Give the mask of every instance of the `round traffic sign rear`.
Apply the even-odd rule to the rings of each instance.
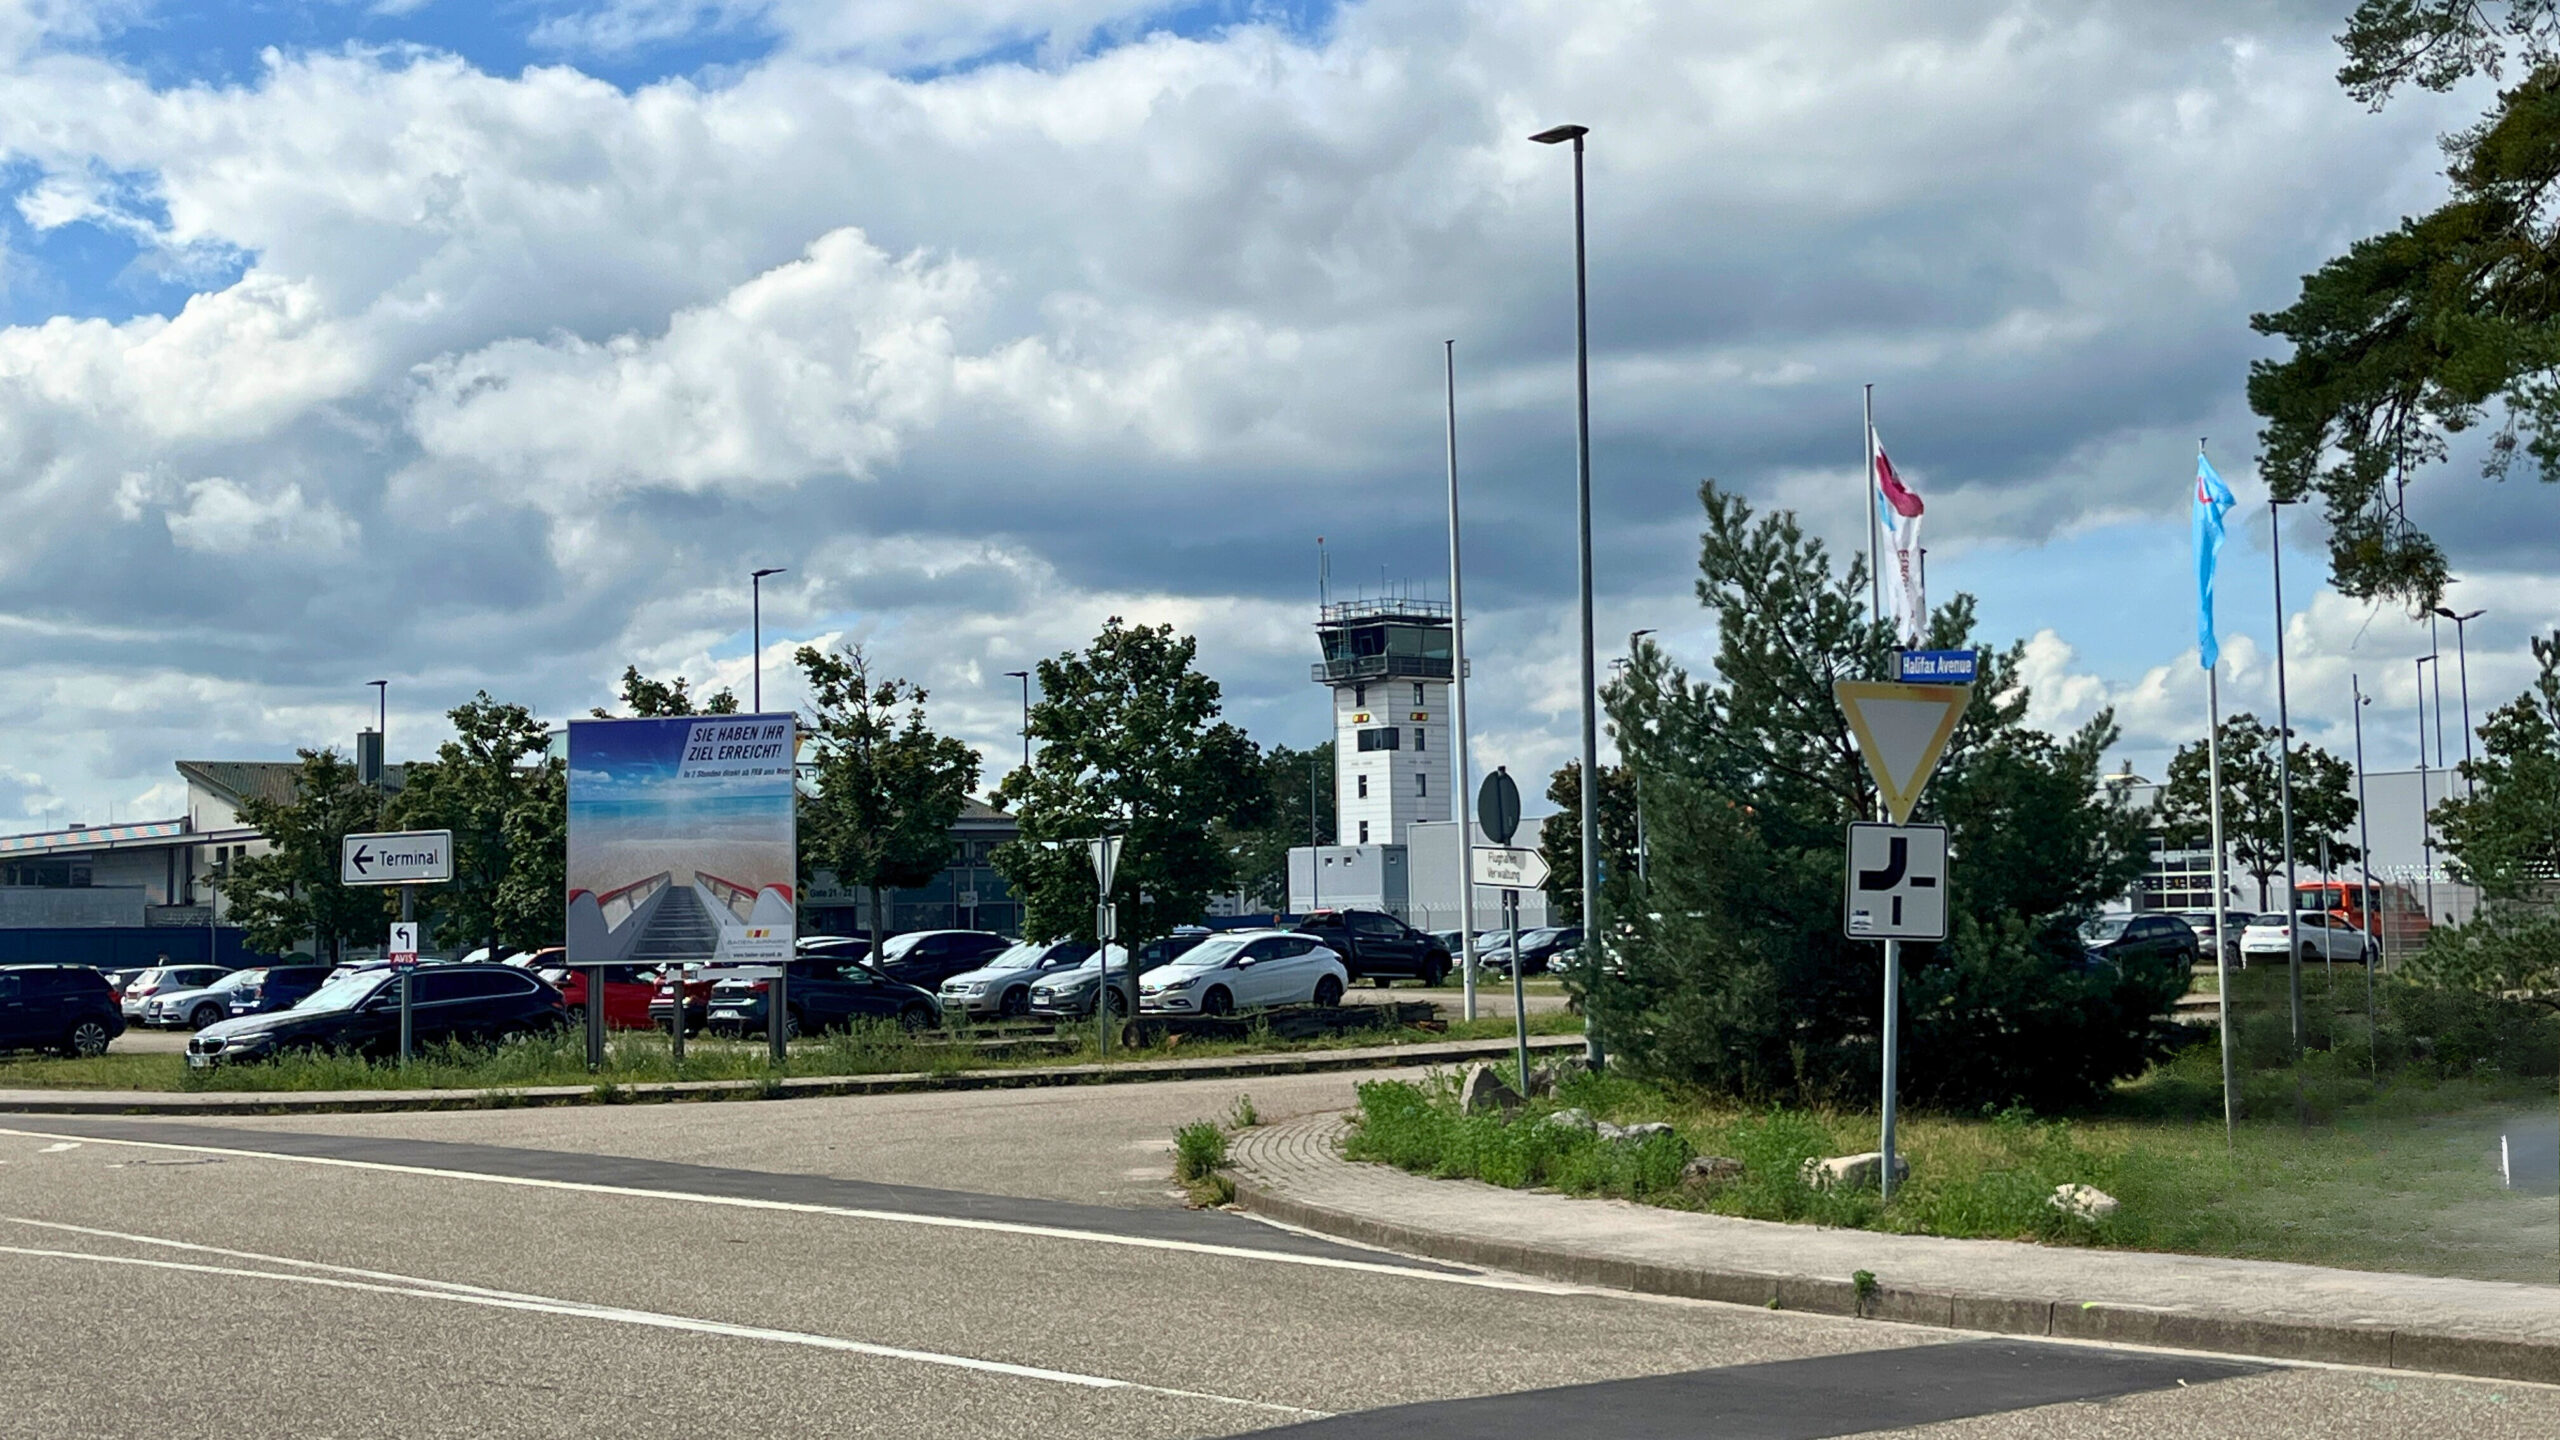
[[[1477,797],[1477,815],[1480,826],[1488,839],[1496,845],[1508,847],[1517,831],[1520,819],[1521,802],[1517,786],[1504,768],[1499,768],[1485,777]]]

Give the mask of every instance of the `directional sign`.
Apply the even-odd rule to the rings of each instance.
[[[418,940],[419,924],[412,922],[398,922],[391,926],[385,955],[395,970],[407,970],[416,968],[419,952]]]
[[[1907,826],[1859,822],[1849,825],[1845,935],[1855,940],[1943,940],[1947,932],[1947,829],[1942,826]]]
[[[1516,833],[1520,818],[1520,799],[1517,785],[1503,767],[1487,775],[1480,787],[1476,806],[1478,822],[1486,837],[1497,846],[1508,846]]]
[[[453,835],[449,830],[355,834],[345,835],[342,850],[341,883],[348,885],[391,885],[448,882],[453,876]]]
[[[1971,650],[1946,651],[1896,651],[1896,679],[1907,684],[1970,685],[1977,679],[1978,652]]]
[[[1906,821],[1943,755],[1950,738],[1968,703],[1972,687],[1839,681],[1833,687],[1864,758],[1886,800],[1890,817],[1897,823]]]
[[[1542,887],[1550,875],[1550,868],[1538,851],[1526,848],[1501,846],[1476,846],[1471,848],[1471,878],[1475,884],[1513,890]]]
[[[1089,851],[1100,894],[1106,897],[1111,893],[1116,875],[1116,869],[1125,838],[1121,836],[1105,836],[1089,840]]]

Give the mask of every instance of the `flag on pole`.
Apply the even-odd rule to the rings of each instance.
[[[1921,499],[1900,480],[1881,445],[1880,438],[1870,429],[1872,467],[1876,482],[1875,504],[1889,561],[1885,569],[1900,641],[1907,647],[1921,644],[1927,615],[1920,545],[1920,529],[1924,507]]]
[[[2199,589],[2198,635],[2201,667],[2212,670],[2218,662],[2218,642],[2215,631],[2214,588],[2218,554],[2225,537],[2224,517],[2237,501],[2204,454],[2199,449],[2193,509],[2193,526]]]

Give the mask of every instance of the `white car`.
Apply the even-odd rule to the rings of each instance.
[[[197,988],[170,989],[165,986],[145,1000],[138,1022],[147,1027],[199,1030],[229,1017],[228,1006],[232,990],[262,981],[267,973],[264,967],[233,971]]]
[[[979,968],[945,979],[937,995],[946,1017],[966,1016],[972,1019],[1021,1016],[1029,1014],[1033,985],[1046,977],[1072,970],[1094,955],[1094,947],[1072,939],[1044,942],[1020,942],[1005,950]]]
[[[1141,1013],[1218,1015],[1271,1006],[1311,1003],[1322,1006],[1339,1005],[1350,976],[1336,952],[1306,935],[1272,930],[1249,930],[1217,934],[1141,978],[1140,998]]]
[[[2302,960],[2363,964],[2373,946],[2366,934],[2348,922],[2322,911],[2301,911],[2294,916],[2295,934]],[[2270,957],[2280,960],[2288,956],[2288,939],[2283,915],[2262,916],[2251,922],[2241,936],[2240,948],[2244,958]]]
[[[196,989],[211,985],[230,972],[227,966],[191,964],[155,967],[145,970],[135,977],[122,993],[121,1010],[129,1023],[142,1024],[149,1001],[161,993]]]

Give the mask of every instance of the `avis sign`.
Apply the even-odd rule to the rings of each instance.
[[[1944,941],[1947,931],[1948,832],[1944,826],[1853,822],[1848,829],[1848,885],[1843,929],[1848,939]]]
[[[394,885],[450,882],[453,871],[453,835],[449,830],[350,834],[344,837],[342,848],[341,883],[347,885]]]

